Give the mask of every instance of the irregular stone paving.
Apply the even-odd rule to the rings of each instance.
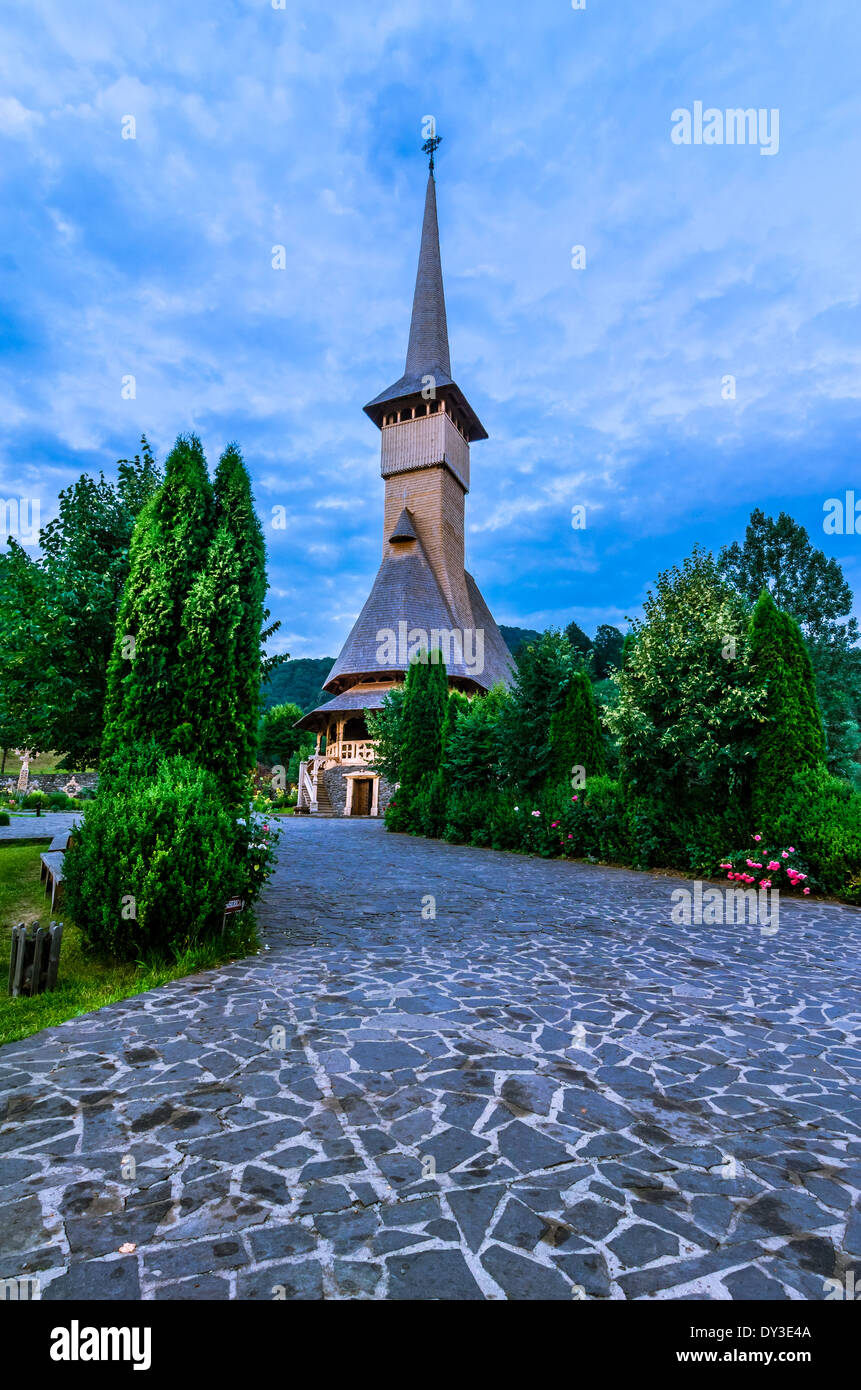
[[[80,816],[79,812],[60,812],[56,813],[44,813],[40,816],[30,815],[22,816],[12,815],[8,826],[0,826],[0,840],[35,839],[43,838],[49,840],[62,832],[71,830]]]
[[[0,1277],[37,1273],[44,1298],[342,1299],[823,1299],[824,1279],[861,1269],[861,913],[836,904],[785,900],[776,936],[752,926],[672,927],[672,878],[469,849],[387,834],[376,821],[294,820],[286,823],[277,870],[261,912],[266,947],[258,956],[132,998],[0,1050]]]

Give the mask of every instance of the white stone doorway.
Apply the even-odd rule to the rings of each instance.
[[[346,793],[345,816],[367,816],[376,817],[379,813],[379,776],[370,775],[364,772],[345,773]]]

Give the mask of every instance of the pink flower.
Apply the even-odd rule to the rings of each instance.
[[[794,847],[789,847],[789,853],[794,853],[795,851]]]
[[[746,862],[748,867],[762,868],[762,864],[747,858]]]
[[[576,795],[572,797],[572,802],[577,802],[580,798]]]
[[[753,838],[755,842],[759,842],[762,838],[763,837],[759,834],[753,836]]]
[[[767,865],[768,870],[773,871],[778,870],[780,867],[779,861],[771,860]]]
[[[771,879],[761,879],[759,885],[761,889],[771,888]]]
[[[802,890],[804,895],[809,895],[810,891],[810,887],[806,887]]]
[[[539,810],[533,810],[533,812],[531,813],[533,817],[539,817],[541,813],[540,812]]]
[[[573,834],[569,834],[567,838],[570,840],[573,838]]]
[[[785,858],[789,857],[789,851],[784,850],[782,853],[782,858]]]

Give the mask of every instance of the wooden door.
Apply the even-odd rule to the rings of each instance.
[[[352,814],[358,816],[370,816],[371,802],[371,780],[367,778],[356,778],[353,783]]]

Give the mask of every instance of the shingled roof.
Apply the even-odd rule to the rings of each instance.
[[[465,417],[469,440],[487,438],[487,433],[474,411],[452,378],[440,252],[434,175],[430,171],[427,186],[421,243],[413,303],[407,356],[404,373],[399,380],[382,392],[363,408],[379,427],[387,407],[399,400],[419,395],[425,387],[427,377],[433,377],[436,391],[451,396]]]
[[[360,685],[343,692],[330,701],[305,714],[293,727],[313,730],[324,727],[330,714],[378,709],[382,707],[384,698],[391,686],[385,685],[376,686]]]
[[[513,665],[511,655],[472,577],[465,574],[471,612],[456,614],[446,600],[420,541],[399,546],[385,555],[368,598],[324,684],[324,689],[336,691],[345,679],[352,681],[363,676],[378,679],[384,675],[401,676],[409,665],[402,652],[394,662],[381,657],[382,632],[391,631],[398,634],[400,622],[406,622],[408,631],[420,630],[430,635],[434,631],[457,631],[462,635],[468,631],[482,631],[484,635],[483,667],[481,671],[462,661],[446,661],[448,675],[470,681],[485,691],[498,681],[511,682]]]
[[[404,507],[394,529],[389,537],[389,541],[393,543],[401,543],[417,539],[417,535],[413,525],[412,517],[408,509]]]

